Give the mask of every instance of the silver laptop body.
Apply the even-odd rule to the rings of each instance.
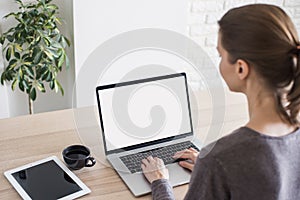
[[[150,185],[141,171],[135,172],[134,173],[129,170],[121,159],[128,155],[148,151],[183,142],[191,141],[199,150],[201,146],[200,142],[195,138],[192,125],[191,113],[187,83],[185,72],[174,74],[108,85],[100,86],[96,87],[96,93],[100,118],[100,122],[103,136],[103,140],[106,157],[112,166],[135,196],[140,196],[151,192]],[[188,183],[190,179],[190,172],[182,168],[176,162],[167,165],[169,172],[169,179],[172,186],[176,186]],[[142,123],[142,126],[138,126],[129,119],[132,118],[137,123]],[[130,109],[134,111],[129,113]]]

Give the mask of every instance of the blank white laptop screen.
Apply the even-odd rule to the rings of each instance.
[[[98,90],[103,125],[107,151],[118,149],[134,145],[156,140],[191,132],[191,123],[190,121],[186,83],[184,75],[158,80],[125,85],[116,85],[116,87]]]

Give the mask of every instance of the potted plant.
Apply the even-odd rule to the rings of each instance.
[[[37,97],[37,91],[46,92],[45,83],[49,84],[50,89],[56,92],[61,91],[61,94],[64,95],[64,91],[57,78],[58,73],[61,72],[64,64],[69,68],[69,61],[66,52],[66,47],[71,45],[69,41],[59,30],[57,24],[61,24],[60,19],[56,16],[58,13],[58,7],[49,0],[37,0],[33,2],[25,4],[20,0],[16,0],[19,6],[19,11],[10,13],[3,18],[13,17],[17,22],[17,24],[1,35],[0,40],[3,49],[2,49],[6,64],[1,76],[1,82],[2,86],[6,82],[11,82],[11,89],[14,91],[17,87],[28,95],[29,113],[33,114],[33,101],[35,101]]]

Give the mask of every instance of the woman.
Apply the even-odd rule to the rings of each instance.
[[[220,71],[224,79],[231,91],[244,93],[247,97],[249,113],[249,122],[229,135],[218,140],[211,152],[203,158],[195,150],[191,149],[176,153],[175,157],[189,158],[190,162],[180,161],[180,165],[191,170],[192,175],[186,199],[281,199],[300,199],[300,139],[299,120],[300,98],[300,44],[296,30],[291,20],[281,8],[271,5],[257,4],[235,8],[226,13],[219,22],[218,49],[221,58]],[[148,157],[142,161],[142,168],[145,176],[151,184],[154,199],[174,199],[168,180],[168,172],[159,158]]]

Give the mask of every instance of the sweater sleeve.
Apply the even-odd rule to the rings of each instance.
[[[191,178],[188,191],[185,197],[186,200],[196,199],[207,200],[223,200],[230,199],[230,194],[228,185],[225,175],[225,171],[217,160],[208,156],[202,159],[198,158],[195,165]]]
[[[173,194],[173,190],[172,187],[167,179],[160,179],[152,182],[151,186],[152,192],[152,196],[153,200],[171,200],[175,199]]]

